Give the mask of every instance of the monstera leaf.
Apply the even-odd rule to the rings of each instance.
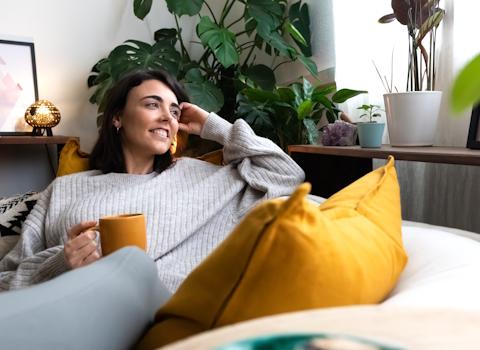
[[[239,62],[239,56],[235,44],[235,34],[223,27],[220,27],[212,21],[209,17],[203,16],[197,26],[197,33],[203,44],[209,47],[213,52],[215,56],[224,67],[226,68]]]
[[[119,80],[122,76],[131,71],[139,68],[152,69],[161,68],[168,71],[174,75],[178,74],[180,59],[180,54],[178,53],[170,40],[164,40],[158,41],[152,45],[136,40],[128,40],[123,44],[118,46],[110,53],[108,57],[99,61],[93,68],[87,82],[89,87],[97,85],[97,88],[90,98],[90,102],[99,105],[99,113],[103,112],[104,108],[106,92],[112,87],[115,82]],[[97,125],[99,121],[97,118]]]
[[[299,47],[304,56],[308,57],[312,56],[311,43],[310,18],[307,4],[303,4],[299,1],[290,6],[289,13],[289,20],[291,25],[296,31],[290,28],[289,27],[289,32],[292,37],[295,41]]]
[[[192,103],[196,104],[208,111],[217,112],[221,109],[224,103],[224,97],[222,91],[210,81],[205,80],[199,68],[192,68],[186,74],[184,84]]]
[[[170,12],[180,16],[184,15],[193,16],[199,13],[205,0],[166,0],[168,8]]]
[[[271,90],[275,87],[276,81],[274,73],[271,68],[261,64],[257,65],[254,65],[248,68],[245,75],[263,89],[266,90]]]
[[[152,0],[134,0],[134,5],[133,3],[134,9],[134,13],[136,17],[140,19],[144,19],[149,12],[150,12],[152,4]]]
[[[282,21],[283,11],[282,7],[279,2],[275,1],[267,0],[246,0],[246,11],[249,16],[253,18],[256,22],[260,24],[260,23],[273,30],[277,29],[281,25]]]

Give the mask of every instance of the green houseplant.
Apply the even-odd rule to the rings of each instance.
[[[387,92],[384,96],[390,141],[393,146],[432,146],[434,134],[439,113],[442,94],[440,91],[435,91],[436,69],[436,47],[437,29],[445,15],[445,11],[439,7],[440,0],[391,0],[393,12],[378,19],[380,23],[388,23],[396,20],[407,28],[409,42],[408,65],[406,92],[393,92],[393,83],[382,79]]]
[[[305,77],[302,83],[296,82],[284,87],[277,87],[268,91],[260,88],[252,87],[245,88],[238,96],[238,112],[240,116],[250,123],[257,133],[267,136],[286,150],[289,144],[314,144],[318,142],[318,134],[317,125],[321,118],[325,117],[330,123],[334,122],[340,112],[336,104],[341,103],[359,94],[367,92],[348,89],[337,90],[334,84],[323,86],[314,87]]]
[[[273,89],[276,83],[275,72],[278,67],[289,62],[299,61],[315,76],[318,68],[311,59],[310,31],[309,27],[310,23],[308,6],[299,1],[287,7],[287,0],[232,0],[216,1],[215,6],[223,5],[220,14],[215,15],[210,4],[214,1],[200,0],[165,0],[169,11],[175,19],[176,28],[161,28],[155,32],[153,44],[135,40],[129,40],[113,49],[107,57],[102,59],[95,64],[88,79],[88,86],[95,90],[89,100],[98,106],[100,120],[106,91],[125,73],[138,68],[145,68],[149,69],[162,68],[177,76],[184,84],[193,102],[210,111],[218,112],[227,119],[235,120],[236,94],[246,86],[245,82],[266,89]],[[181,16],[198,17],[196,31],[199,41],[195,43],[201,46],[203,53],[198,57],[192,57],[185,44],[179,22]],[[151,10],[153,0],[135,0],[133,4],[134,14],[143,20]],[[258,52],[263,52],[273,57],[270,65],[259,63],[257,56]],[[240,15],[231,9],[235,6],[242,6]]]
[[[363,104],[363,105],[356,108],[365,112],[358,117],[361,118],[366,117],[368,121],[364,122],[358,122],[357,124],[359,139],[360,146],[366,148],[376,148],[381,147],[382,142],[382,138],[385,125],[384,123],[379,123],[373,119],[381,116],[381,113],[378,113],[382,110],[379,105],[367,104]]]

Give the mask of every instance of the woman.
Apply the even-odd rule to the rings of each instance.
[[[50,279],[66,271],[86,265],[102,258],[96,243],[96,233],[92,228],[100,216],[127,213],[145,213],[147,220],[147,254],[156,261],[159,277],[169,290],[173,292],[193,268],[217,246],[251,207],[261,200],[290,194],[304,178],[304,173],[295,162],[270,140],[256,136],[247,123],[240,119],[231,124],[213,113],[208,113],[197,106],[189,103],[185,92],[173,78],[163,71],[138,71],[126,76],[111,89],[105,109],[103,123],[98,140],[91,154],[90,163],[92,170],[58,178],[45,190],[24,224],[21,238],[16,246],[0,263],[0,290],[16,289]],[[173,159],[170,148],[179,130],[222,144],[225,166],[216,166],[197,159],[185,158]]]

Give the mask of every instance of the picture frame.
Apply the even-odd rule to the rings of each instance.
[[[480,121],[479,123],[480,117],[480,104],[477,104],[472,110],[471,118],[470,123],[467,141],[467,148],[472,149],[480,149]]]
[[[26,132],[21,126],[24,121],[24,114],[27,108],[33,103],[38,100],[38,90],[34,42],[7,40],[0,39],[0,135],[22,135]]]

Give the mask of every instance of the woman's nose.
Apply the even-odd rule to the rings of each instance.
[[[172,116],[170,110],[171,109],[167,106],[162,106],[162,108],[160,108],[160,115],[162,119],[163,120],[168,120],[173,117]]]

